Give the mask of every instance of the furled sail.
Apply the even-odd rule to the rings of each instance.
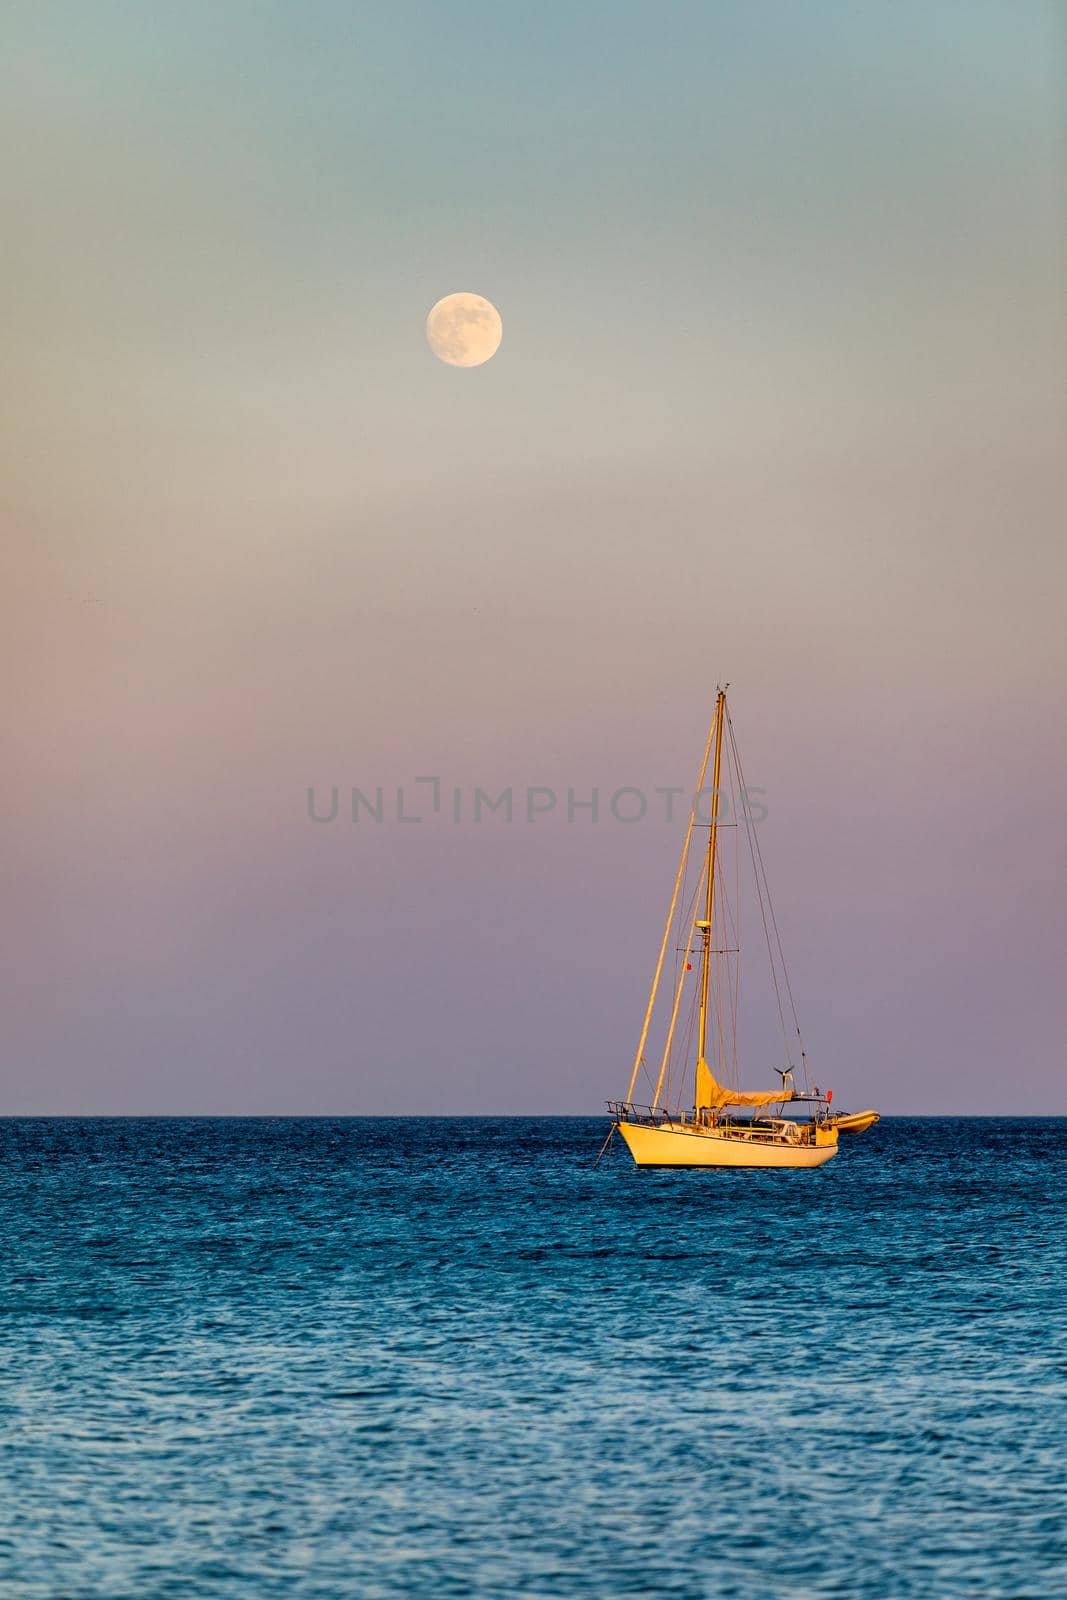
[[[737,1091],[726,1088],[715,1078],[706,1060],[702,1059],[697,1063],[696,1078],[696,1108],[698,1112],[703,1109],[718,1109],[731,1105],[742,1105],[756,1107],[775,1105],[794,1098],[793,1091],[780,1089],[772,1092]]]

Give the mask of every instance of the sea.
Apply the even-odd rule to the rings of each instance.
[[[610,1597],[1063,1600],[1067,1593],[1067,1119],[886,1119],[816,1172],[639,1172],[617,1140],[594,1169],[606,1119],[284,1119],[10,1119],[0,1122],[0,1594],[7,1600],[442,1600],[446,1597]]]

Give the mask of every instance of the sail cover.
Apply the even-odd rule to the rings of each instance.
[[[775,1105],[795,1098],[792,1091],[755,1092],[730,1090],[718,1082],[705,1060],[699,1060],[696,1073],[696,1111],[707,1108],[718,1109],[731,1105],[743,1105],[757,1107]]]

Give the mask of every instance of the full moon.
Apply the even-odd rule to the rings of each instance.
[[[502,339],[502,320],[496,308],[486,299],[471,292],[456,292],[443,297],[430,310],[426,323],[427,340],[433,353],[442,361],[453,366],[468,368],[485,364],[496,352]]]

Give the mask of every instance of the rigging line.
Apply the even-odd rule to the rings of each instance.
[[[735,1013],[740,1013],[741,956],[742,942],[742,914],[743,902],[741,865],[742,857],[739,840],[735,838],[736,924],[736,936],[735,940],[738,950],[735,972]],[[731,757],[731,769],[737,788],[735,799],[735,818],[740,808],[740,781],[737,777],[736,766]]]
[[[757,853],[753,830],[750,824],[746,829],[765,941],[770,966],[785,1054],[789,1068],[794,1068],[791,1046],[791,1038],[785,1017],[778,975],[778,963],[768,921],[768,911],[772,909],[769,903],[769,887],[764,870],[761,874],[762,858],[757,862]],[[779,943],[779,957],[781,952]]]
[[[613,1122],[608,1134],[593,1165],[593,1171],[598,1167],[602,1158],[606,1152],[618,1128],[618,1124]]]
[[[676,958],[675,988],[677,993],[667,1037],[664,1054],[664,1062],[669,1064],[674,1030],[681,990],[688,967],[683,964],[679,971],[679,963],[688,962],[692,952],[692,941],[705,874],[705,866],[702,861],[700,873],[684,911],[689,924],[685,949],[678,947]],[[656,1097],[651,1104],[655,1105],[658,1101],[659,1090],[664,1076],[664,1067],[661,1063],[660,1078],[657,1083]]]
[[[721,905],[725,943],[722,953],[725,959],[721,972],[717,969],[717,1003],[721,1008],[724,1026],[728,1021],[730,1044],[730,1056],[729,1065],[733,1074],[732,1087],[737,1087],[738,1049],[737,1027],[738,1021],[737,988],[740,966],[737,908],[733,905],[726,887],[724,873]],[[722,1053],[722,1068],[725,1075],[728,1066],[724,1045]]]
[[[735,910],[730,901],[724,880],[722,907],[725,938],[723,974],[720,986],[724,1015],[728,1010],[731,1066],[735,1076],[734,1087],[736,1087],[737,1055],[737,1007],[735,1001],[735,974],[738,967],[736,955],[731,963],[731,958],[738,945]]]
[[[674,924],[675,930],[674,937],[675,959],[674,965],[676,979],[680,952],[680,945],[681,931],[686,922],[688,902],[687,898],[688,886],[688,879],[691,851],[687,851],[684,865],[678,914]]]
[[[726,1053],[724,1009],[722,991],[722,974],[721,967],[716,962],[715,983],[716,1027],[718,1051],[717,1056],[717,1075],[722,1081],[726,1076]]]
[[[693,1051],[693,1031],[699,1011],[699,1001],[701,997],[698,989],[694,989],[693,994],[689,995],[689,1005],[685,1021],[685,1036],[681,1042],[680,1052],[673,1047],[670,1051],[670,1060],[667,1064],[667,1085],[664,1090],[665,1098],[670,1099],[673,1086],[673,1076],[679,1057],[684,1070],[686,1062]]]
[[[790,1040],[783,1007],[774,954],[764,901],[763,887],[761,883],[751,820],[745,807],[746,831],[765,937],[783,1040],[789,1067],[793,1068]],[[740,763],[730,717],[727,712],[727,727],[730,737],[731,748],[742,788],[744,784],[743,770]]]
[[[686,863],[696,817],[696,798],[702,790],[719,714],[717,708],[708,736],[697,782],[694,792],[694,805],[690,813],[677,873],[648,1003],[635,1056],[633,1069],[626,1100],[631,1101],[646,1042],[669,938]]]
[[[758,872],[762,877],[762,884],[776,944],[794,1028],[799,1047],[801,1068],[805,1090],[810,1090],[811,1082],[808,1071],[806,1052],[783,945],[767,873],[755,823],[745,815],[749,825],[750,851],[754,852],[754,866],[758,860]],[[789,1066],[793,1068],[794,1064],[790,1045],[786,1040],[786,1053]],[[743,773],[739,753],[736,749],[736,739],[731,730],[731,736],[737,757],[739,771]]]
[[[653,1110],[658,1104],[661,1091],[668,1066],[686,973],[690,965],[689,961],[696,924],[700,892],[706,872],[705,866],[701,872],[693,897],[692,912],[684,955],[677,977],[673,1007],[669,1025],[659,1074],[652,1103]]]
[[[681,942],[682,930],[687,927],[696,914],[694,908],[698,901],[704,870],[704,864],[701,858],[699,879],[691,900],[687,899],[688,889],[688,876],[691,852],[687,852],[681,892],[681,897],[674,926],[674,968],[672,982],[672,992],[678,983],[680,963],[683,958],[683,951]]]
[[[673,1050],[669,1064],[663,1102],[669,1105],[672,1095],[675,1091],[673,1080],[676,1064],[680,1058],[684,1079],[686,1064],[691,1060],[694,1046],[694,1035],[699,1014],[699,1005],[700,993],[699,986],[694,986],[690,999],[686,1018],[685,1033],[679,1050]]]
[[[735,838],[734,845],[735,886],[732,943],[738,948],[734,966],[734,979],[731,998],[732,1009],[733,1069],[735,1082],[739,1087],[738,1064],[738,1038],[739,992],[741,972],[741,930],[742,898],[740,874],[741,853],[739,843]],[[739,812],[736,766],[732,758],[728,762],[728,774],[730,785],[730,799],[735,820]]]
[[[746,808],[746,819],[764,880],[767,894],[767,901],[778,949],[792,1016],[802,1056],[807,1061],[797,1012],[775,911],[757,834],[748,817]],[[727,725],[742,788],[744,787],[743,773],[731,722],[727,711]]]
[[[713,964],[714,982],[714,996],[717,1050],[717,1075],[721,1081],[726,1075],[726,1065],[725,1025],[723,996],[722,965],[717,958]],[[724,912],[723,927],[727,942],[723,950],[729,949],[729,909],[725,892],[720,894],[719,903]],[[718,870],[720,858],[719,842],[716,838],[716,866]],[[725,955],[724,959],[728,966],[729,956]]]
[[[693,1038],[699,1012],[699,997],[698,990],[694,988],[690,1003],[682,1055],[684,1061],[690,1061],[693,1045]]]
[[[706,861],[702,856],[699,874],[693,886],[689,900],[685,910],[685,924],[691,932],[692,928],[699,916],[699,909],[702,905],[704,886],[706,875]],[[679,959],[684,953],[684,948],[679,945]]]
[[[688,902],[683,902],[689,926],[688,942],[683,953],[681,946],[676,953],[675,986],[677,992],[666,1042],[663,1061],[652,1105],[658,1104],[661,1089],[665,1077],[668,1099],[670,1091],[671,1067],[673,1063],[672,1042],[686,967],[679,971],[678,964],[683,957],[687,963],[692,951],[691,947],[706,870],[706,864],[702,857],[700,872]]]

